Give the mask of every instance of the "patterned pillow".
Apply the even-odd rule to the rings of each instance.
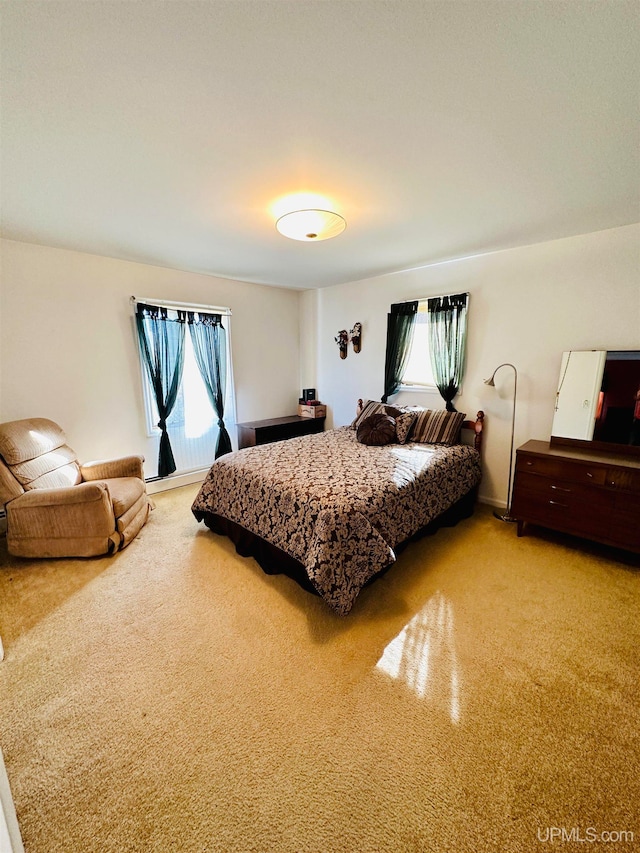
[[[402,412],[411,412],[417,414],[428,410],[424,406],[420,406],[414,405],[410,406],[409,405],[405,406],[400,406]]]
[[[467,415],[459,412],[448,412],[444,410],[431,410],[427,409],[422,412],[418,413],[410,437],[412,441],[423,443],[434,443],[450,445],[458,443],[459,441],[462,424]]]
[[[401,411],[394,407],[376,401],[364,400],[362,409],[351,424],[351,428],[356,429],[368,416],[375,414],[386,414],[394,418],[400,415]]]
[[[396,423],[393,417],[383,413],[377,413],[369,416],[360,423],[356,431],[356,437],[359,442],[371,446],[380,446],[389,444],[395,442],[396,438]]]
[[[406,412],[395,418],[396,428],[396,435],[398,443],[404,444],[407,440],[417,416],[417,413],[413,412]]]

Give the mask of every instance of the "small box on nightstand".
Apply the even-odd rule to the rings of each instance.
[[[326,418],[326,405],[323,404],[314,406],[302,404],[298,406],[298,416],[306,418]]]

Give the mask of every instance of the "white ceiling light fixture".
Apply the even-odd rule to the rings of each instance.
[[[276,222],[276,228],[282,235],[295,240],[311,242],[317,242],[337,236],[345,230],[346,222],[343,217],[332,211],[320,209],[304,209],[290,212],[280,217]]]

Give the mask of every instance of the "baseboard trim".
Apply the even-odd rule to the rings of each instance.
[[[479,503],[494,507],[499,509],[506,510],[507,506],[505,501],[497,500],[493,498],[483,495],[478,495],[478,501]]]
[[[154,494],[181,487],[202,482],[208,472],[209,468],[194,471],[163,478],[153,478],[146,481],[147,494]]]

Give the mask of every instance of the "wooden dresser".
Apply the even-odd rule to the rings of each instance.
[[[585,451],[552,445],[548,442],[531,440],[517,449],[514,486],[510,514],[518,520],[518,536],[522,535],[527,522],[597,541],[609,545],[640,553],[640,457],[623,456],[589,450]]]
[[[287,416],[283,417],[242,423],[237,424],[239,449],[260,445],[303,435],[322,432],[324,428],[325,418],[309,418],[297,416]]]

